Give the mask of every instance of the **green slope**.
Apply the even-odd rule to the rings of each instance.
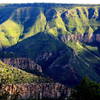
[[[8,20],[2,24],[0,26],[0,45],[4,47],[6,47],[16,44],[19,39],[19,38],[21,31],[21,26],[13,21],[9,19],[10,20]]]
[[[58,39],[59,35],[68,34],[80,34],[89,33],[91,38],[91,34],[97,29],[99,29],[100,21],[100,5],[91,6],[87,5],[81,6],[80,5],[74,6],[64,7],[66,6],[53,6],[48,7],[48,6],[44,7],[43,5],[38,7],[34,6],[20,5],[21,6],[16,5],[14,8],[14,5],[10,5],[7,7],[4,6],[4,10],[0,9],[1,16],[0,17],[4,21],[0,20],[0,48],[11,47],[5,50],[8,50],[4,53],[0,53],[1,58],[4,57],[17,57],[28,57],[34,59],[38,64],[42,65],[44,72],[45,73],[50,75],[55,79],[62,81],[63,83],[65,82],[69,84],[67,85],[73,85],[74,82],[78,83],[80,79],[85,76],[89,76],[92,80],[95,80],[100,82],[99,75],[100,77],[100,67],[99,69],[100,63],[99,65],[100,59],[98,49],[94,47],[90,47],[82,44],[79,42],[74,42],[70,41],[66,43],[64,43]],[[12,12],[10,13],[4,13],[2,12]],[[4,17],[7,15],[9,17]],[[9,11],[7,10],[10,9]]]
[[[2,57],[6,58],[13,57],[17,58],[18,56],[18,58],[22,57],[26,57],[34,59],[34,61],[40,64],[43,64],[43,66],[47,66],[52,63],[52,61],[56,59],[59,56],[57,55],[61,55],[60,51],[61,52],[67,52],[65,51],[69,52],[70,50],[71,49],[67,47],[64,43],[60,41],[52,35],[51,35],[46,32],[41,32],[37,34],[18,43],[18,44],[11,47],[7,49],[8,50],[0,53],[1,59]]]
[[[98,49],[95,47],[88,46],[84,45],[83,44],[79,42],[74,42],[70,41],[66,43],[67,45],[68,46],[73,49],[73,52],[68,53],[68,52],[65,53],[60,56],[55,60],[54,61],[49,67],[48,72],[49,75],[56,80],[68,85],[69,86],[71,86],[79,84],[80,80],[84,77],[86,76],[90,78],[90,79],[95,81],[100,82],[100,72],[99,74],[100,70],[99,68],[100,64],[100,57],[98,55]],[[70,54],[70,57],[68,57],[68,54]]]
[[[63,34],[67,34],[71,33],[76,34],[74,33],[82,34],[85,32],[87,32],[87,28],[89,28],[91,29],[91,33],[95,31],[98,28],[99,24],[99,19],[100,13],[99,15],[100,6],[84,6],[79,6],[81,5],[68,7],[63,6],[57,7],[58,6],[51,7],[47,9],[46,7],[42,6],[38,7],[26,5],[26,6],[20,5],[22,6],[15,5],[17,6],[11,5],[8,6],[1,6],[0,9],[1,16],[0,17],[3,20],[0,20],[0,47],[7,47],[17,43],[18,41],[23,40],[38,33],[39,32],[47,31],[49,33],[54,35],[55,36],[59,35],[60,33]],[[11,6],[13,7],[10,7]]]
[[[76,69],[81,76],[88,76],[93,80],[95,80],[100,81],[99,78],[99,74],[96,69],[99,69],[100,63],[99,64],[100,60],[100,57],[96,56],[98,55],[98,49],[95,47],[93,47],[89,46],[91,47],[82,44],[78,42],[76,43],[68,43],[68,45],[74,49],[75,53],[75,54],[70,63],[71,65],[72,66]]]
[[[0,61],[0,84],[10,84],[25,83],[40,82],[50,82],[50,80],[42,77],[40,76],[34,75],[21,70],[13,67],[9,65],[7,65]]]

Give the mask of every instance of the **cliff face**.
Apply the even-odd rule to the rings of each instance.
[[[100,6],[98,5],[93,6],[85,5],[84,6],[80,5],[57,5],[41,4],[37,5],[33,4],[29,5],[27,4],[15,5],[11,4],[13,5],[8,5],[0,6],[0,12],[1,16],[0,17],[3,20],[0,20],[0,49],[1,47],[0,58],[6,63],[18,68],[29,71],[37,71],[58,81],[67,85],[72,86],[77,85],[84,76],[88,76],[89,78],[98,82],[100,82],[100,67],[99,69],[100,63],[100,53],[98,52],[98,48],[100,49],[99,29],[100,29],[99,25],[100,19]]]
[[[6,99],[10,98],[8,99],[13,100],[17,99],[15,100],[24,99],[22,100],[31,99],[29,98],[33,99],[37,99],[39,100],[47,98],[48,99],[57,99],[62,98],[62,99],[70,95],[71,90],[65,87],[65,86],[58,83],[33,83],[29,84],[22,84],[10,85],[12,84],[4,86],[3,86],[1,90],[0,88],[0,92],[2,92],[1,97],[4,96],[2,97]]]
[[[77,42],[78,41],[89,44],[90,43],[96,42],[100,43],[100,34],[98,34],[100,33],[96,34],[90,33],[92,34],[71,34],[67,35],[69,34],[58,36],[59,39],[65,43],[69,42],[67,41]]]
[[[6,64],[4,64],[0,59],[0,87],[5,84],[17,84],[26,83],[30,83],[34,82],[38,83],[38,82],[43,83],[50,82],[48,83],[53,82],[51,80],[40,76],[35,74],[28,73],[20,69],[16,68],[13,67],[13,66]]]
[[[5,48],[15,44],[18,42],[36,34],[39,32],[41,32],[45,31],[49,33],[55,35],[53,36],[57,36],[60,34],[71,34],[69,33],[78,34],[82,34],[88,31],[87,29],[89,28],[89,32],[93,33],[97,28],[98,30],[99,24],[100,12],[100,8],[97,4],[97,6],[75,6],[61,5],[62,6],[56,5],[54,6],[50,6],[47,4],[44,6],[41,4],[37,6],[35,4],[31,5],[25,4],[27,5],[5,5],[0,7],[1,19],[3,20],[0,20],[0,46],[1,48]],[[4,12],[6,13],[3,13]]]
[[[32,60],[28,58],[7,58],[9,59],[6,58],[1,60],[6,64],[11,65],[12,65],[12,66],[26,71],[36,73],[36,72],[39,73],[39,72],[42,73],[42,69],[41,66],[40,66],[37,64]]]

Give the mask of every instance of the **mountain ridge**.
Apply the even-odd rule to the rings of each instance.
[[[1,29],[2,38],[5,38],[6,43],[8,43],[7,45],[9,46],[17,43],[17,42],[21,40],[18,38],[24,39],[24,35],[26,35],[25,38],[26,38],[33,35],[38,33],[39,32],[43,31],[46,29],[49,33],[54,35],[56,36],[60,33],[64,34],[73,33],[83,34],[85,31],[87,27],[91,28],[91,32],[95,31],[98,27],[99,23],[96,22],[99,22],[99,5],[98,7],[94,6],[90,7],[86,6],[81,7],[80,5],[79,7],[75,6],[71,8],[69,6],[69,10],[68,8],[58,7],[53,7],[46,9],[43,7],[36,7],[32,6],[32,7],[25,5],[25,7],[23,7],[24,4],[19,7],[21,8],[16,7],[12,4],[15,8],[13,10],[12,7],[8,6],[9,9],[5,8],[7,7],[0,8],[1,10],[1,15],[2,21],[4,18],[4,22],[1,21],[3,24],[0,25],[1,26],[0,30]],[[12,26],[14,26],[15,23],[15,30],[14,28],[12,29],[6,28],[5,25]],[[3,34],[6,34],[7,31],[9,33],[9,37],[7,37]],[[8,15],[9,14],[7,19],[6,19],[4,15],[8,13]],[[16,32],[20,35],[17,36],[13,36],[16,35]],[[6,11],[7,13],[3,13],[2,10]],[[51,17],[48,21],[48,16]],[[18,27],[19,32],[16,31],[17,29]],[[5,44],[4,43],[0,43],[3,44],[5,47]],[[12,40],[10,39],[8,38],[12,38]],[[36,11],[33,13],[31,12]],[[18,6],[17,3],[16,6]],[[70,14],[73,13],[73,15]],[[75,20],[72,19],[74,18]],[[2,28],[4,27],[5,29]],[[18,39],[16,40],[17,37]],[[49,21],[50,20],[52,21]],[[41,24],[43,25],[40,25]],[[13,41],[13,44],[12,43]]]
[[[25,4],[19,5],[15,4],[15,5],[11,4],[13,5],[9,5],[1,7],[0,8],[0,14],[1,12],[0,18],[3,20],[0,20],[0,49],[1,47],[0,54],[0,59],[3,59],[13,65],[16,64],[14,63],[16,62],[11,63],[12,58],[15,62],[18,58],[20,62],[29,61],[24,59],[24,58],[28,58],[32,60],[37,64],[39,65],[42,70],[42,74],[48,76],[52,78],[58,82],[65,84],[69,86],[73,86],[77,85],[84,76],[88,76],[91,79],[95,81],[100,82],[99,78],[100,74],[99,75],[100,69],[99,70],[100,63],[99,65],[100,58],[99,33],[100,26],[99,28],[100,16],[100,7],[99,5],[95,6],[91,5],[84,5],[82,6],[72,5],[66,6],[68,5],[57,5],[53,6],[52,3],[49,7],[49,4],[28,4],[30,5]],[[17,62],[15,67],[19,67],[18,62]],[[34,72],[32,68],[31,70]],[[98,36],[94,35],[97,34]],[[5,11],[6,13],[3,12]],[[11,59],[10,61],[8,60]]]

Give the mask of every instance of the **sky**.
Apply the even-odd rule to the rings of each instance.
[[[81,4],[100,4],[100,0],[0,0],[0,3],[35,3],[33,2],[38,3],[40,2],[45,3],[68,3]]]

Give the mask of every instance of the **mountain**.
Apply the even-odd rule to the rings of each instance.
[[[5,64],[1,61],[0,62],[0,100],[5,100],[3,99],[7,100],[9,98],[11,100],[16,100],[14,99],[18,100],[21,99],[25,100],[32,99],[45,99],[43,98],[49,99],[47,98],[52,99],[54,99],[65,98],[68,94],[70,91],[67,87],[59,83],[57,83],[52,80],[51,79],[42,77],[35,74],[31,74],[21,70],[17,68],[15,68],[9,65]],[[55,94],[54,92],[55,90]]]
[[[99,69],[100,63],[100,42],[99,38],[100,34],[100,29],[99,25],[100,21],[100,5],[83,5],[51,4],[45,4],[39,3],[41,4],[9,4],[1,6],[0,7],[0,58],[5,64],[9,64],[13,66],[24,70],[25,71],[45,76],[47,76],[53,79],[58,82],[62,83],[68,86],[76,86],[80,82],[83,77],[87,76],[91,79],[95,81],[100,82],[100,67]]]
[[[5,83],[5,85],[10,84],[20,84],[24,83],[22,84],[26,83],[30,83],[35,82],[35,83],[42,82],[51,82],[49,81],[54,82],[49,79],[44,78],[40,76],[34,75],[36,74],[31,74],[21,70],[13,67],[9,65],[5,64],[1,61],[0,62],[0,85],[4,85]]]
[[[52,5],[46,4],[15,4],[17,5],[11,4],[13,5],[8,5],[0,6],[0,28],[0,42],[1,48],[6,47],[8,47],[15,44],[19,41],[38,33],[39,32],[43,32],[44,30],[55,36],[58,36],[60,32],[61,33],[64,34],[69,34],[71,33],[76,34],[74,33],[82,34],[87,31],[88,26],[90,28],[90,32],[94,32],[98,27],[99,26],[100,10],[100,6],[98,5],[83,6],[81,5],[64,5],[50,4]]]

